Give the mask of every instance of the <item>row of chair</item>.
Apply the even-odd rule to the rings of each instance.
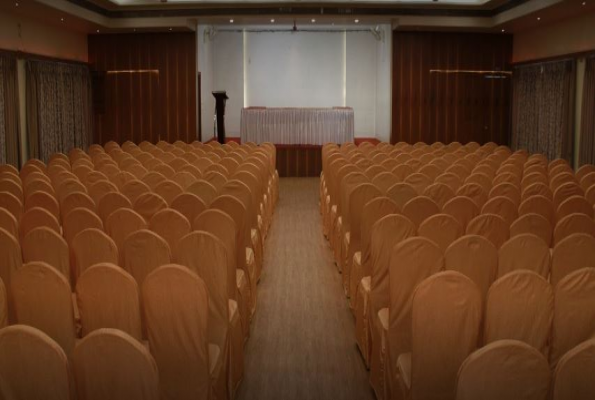
[[[68,358],[78,350],[76,331],[84,338],[101,328],[115,328],[147,346],[158,364],[162,396],[207,398],[213,393],[219,398],[233,398],[243,375],[243,345],[249,334],[249,322],[256,308],[256,283],[262,270],[262,248],[278,195],[278,176],[274,168],[274,146],[199,144],[142,143],[138,146],[128,142],[120,146],[112,142],[104,147],[93,145],[87,154],[75,148],[67,155],[54,155],[47,166],[38,160],[31,160],[17,173],[7,165],[0,168],[3,179],[23,188],[24,204],[20,202],[18,191],[0,193],[3,206],[0,245],[8,250],[11,260],[0,276],[6,283],[8,322],[31,325],[42,330],[61,346]],[[200,375],[180,381],[180,377],[187,368]],[[112,398],[125,392],[113,386]]]
[[[469,277],[485,296],[495,278],[517,270],[530,269],[556,286],[562,278],[583,267],[584,257],[592,254],[595,231],[592,205],[584,206],[583,188],[577,183],[592,173],[593,167],[584,167],[575,175],[564,161],[556,160],[548,164],[544,157],[518,152],[514,154],[506,147],[489,144],[483,146],[473,143],[463,146],[457,143],[427,145],[420,143],[412,146],[402,143],[393,146],[383,143],[376,146],[368,144],[323,147],[323,172],[321,176],[320,200],[324,234],[329,238],[338,268],[342,272],[345,291],[356,316],[356,338],[365,362],[371,368],[370,381],[378,398],[390,398],[399,393],[395,366],[400,351],[387,352],[394,345],[409,351],[411,333],[411,293],[426,275],[413,265],[424,258],[423,243],[431,243],[436,251],[426,250],[426,258],[445,251],[450,261],[447,269],[457,271]],[[595,328],[586,323],[584,331],[568,343],[577,344],[590,336],[585,332]],[[389,321],[399,321],[403,334],[388,333]],[[550,245],[560,245],[555,254],[555,266],[550,277]],[[405,254],[393,257],[396,247],[408,242]],[[576,318],[582,324],[591,314],[588,308]],[[404,282],[406,289],[391,288],[392,280]],[[541,335],[549,343],[551,336],[547,324]],[[395,289],[400,300],[394,303],[389,300]],[[441,270],[440,263],[430,263],[435,273]],[[527,333],[519,330],[516,338],[523,340]],[[407,263],[412,265],[407,269],[392,266]],[[550,355],[554,365],[561,355]],[[408,239],[417,235],[420,241]]]

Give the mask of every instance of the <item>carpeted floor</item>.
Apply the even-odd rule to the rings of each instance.
[[[237,397],[241,400],[272,399],[278,400],[305,399],[355,399],[360,400],[375,399],[368,382],[368,376],[355,343],[354,320],[343,294],[340,275],[333,263],[330,249],[322,234],[318,202],[319,178],[285,178],[280,180],[280,197],[266,244],[264,272],[258,287],[259,291],[257,312],[252,323],[251,336],[245,348],[245,376]]]

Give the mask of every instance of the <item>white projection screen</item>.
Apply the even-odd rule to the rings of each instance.
[[[244,106],[289,107],[324,107],[343,106],[345,101],[345,32],[251,32],[245,31],[244,38]]]

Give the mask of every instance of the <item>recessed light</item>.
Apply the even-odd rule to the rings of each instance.
[[[234,20],[232,19],[231,18],[229,22],[231,23],[234,23]]]
[[[505,29],[503,29],[500,31],[504,33],[505,31]]]
[[[586,5],[586,1],[583,1],[582,4],[582,6],[585,6]]]
[[[537,21],[540,21],[541,19],[541,17],[537,17]]]
[[[314,19],[312,19],[311,22],[314,23],[317,21]]]
[[[173,27],[172,29],[170,26],[169,31],[173,31]]]
[[[270,22],[273,23],[275,22],[275,19],[271,19]]]
[[[63,21],[64,23],[64,18],[63,17],[60,19],[62,23]]]
[[[98,29],[95,31],[98,33],[101,31]]]
[[[359,23],[359,19],[355,19],[355,21],[354,21],[356,24]]]
[[[17,2],[15,2],[15,7],[18,7],[19,5],[19,3]]]

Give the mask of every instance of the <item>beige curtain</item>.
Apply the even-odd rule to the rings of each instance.
[[[18,122],[19,114],[19,104],[17,74],[17,61],[14,55],[7,53],[0,53],[0,150],[0,164],[9,163],[19,168],[19,126]]]
[[[74,147],[86,149],[91,142],[91,86],[90,73],[88,67],[84,65],[44,61],[27,61],[26,68],[27,92],[27,116],[29,148],[29,156],[47,161],[50,155],[57,152],[67,152]]]
[[[513,81],[513,120],[511,144],[514,149],[526,149],[532,153],[542,153],[550,159],[561,158],[571,161],[573,154],[573,124],[575,68],[574,59],[561,61],[533,64],[515,67]]]
[[[583,89],[582,108],[581,126],[580,135],[580,148],[579,161],[580,165],[589,164],[595,164],[595,56],[591,56],[585,60],[585,72]]]

